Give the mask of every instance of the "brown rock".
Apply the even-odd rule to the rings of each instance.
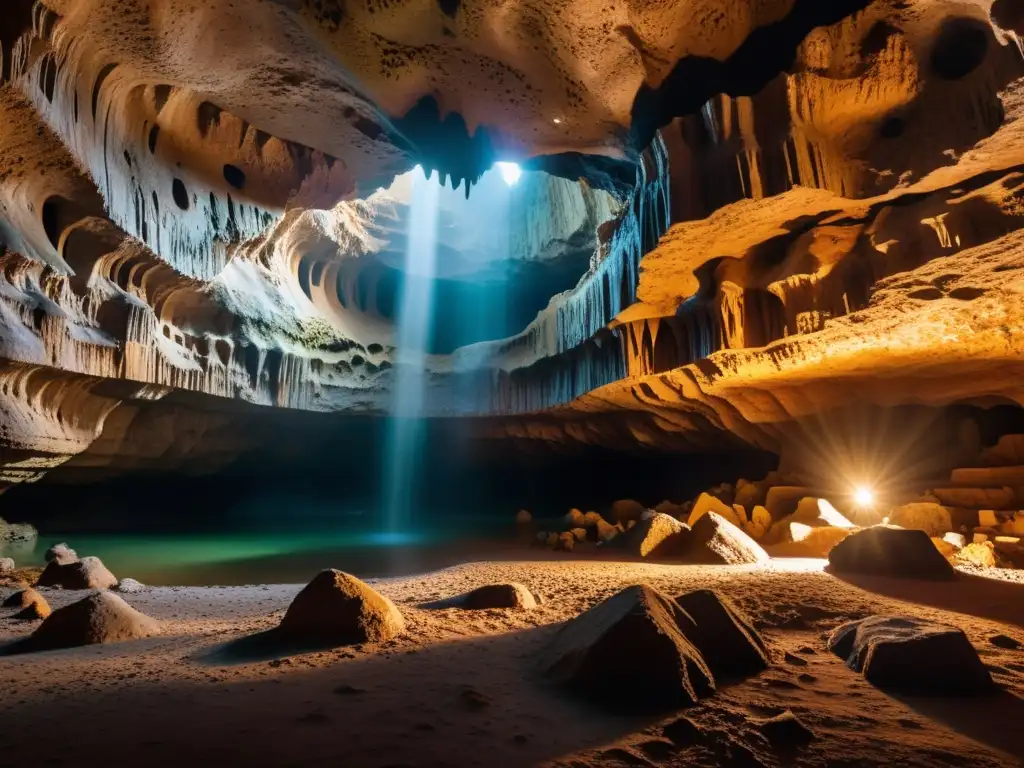
[[[954,572],[948,561],[940,554],[927,534],[922,531],[883,526],[875,526],[852,533],[832,549],[829,555],[830,568],[837,573],[858,573],[919,578],[953,578]]]
[[[985,541],[980,543],[973,543],[966,546],[957,553],[956,557],[958,561],[971,564],[982,567],[997,567],[993,542]]]
[[[700,653],[680,630],[681,610],[675,602],[651,587],[639,585],[627,588],[566,623],[543,652],[545,675],[586,694],[591,699],[618,710],[638,711],[685,706],[712,692],[715,688],[712,674]]]
[[[44,558],[47,563],[54,562],[64,565],[77,561],[78,557],[77,553],[65,543],[59,543],[50,547],[45,553]]]
[[[5,576],[13,573],[16,569],[16,564],[13,558],[3,557],[0,560],[0,576]]]
[[[833,630],[828,641],[828,648],[846,661],[851,668],[862,673],[869,682],[881,688],[923,695],[970,695],[990,691],[993,685],[988,671],[964,633],[960,629],[907,616],[874,616],[849,622]]]
[[[981,451],[980,462],[983,466],[990,467],[1024,465],[1024,435],[1018,434],[1010,434],[1001,436],[996,445]]]
[[[623,531],[620,526],[610,524],[601,519],[596,525],[597,536],[599,541],[607,543],[616,538]]]
[[[779,543],[765,545],[766,551],[773,557],[789,557],[826,558],[834,547],[852,533],[854,529],[828,526],[814,527],[802,523],[793,522],[786,524],[776,524],[785,528],[788,532]]]
[[[110,589],[117,585],[117,578],[105,567],[100,559],[96,557],[88,557],[62,565],[58,560],[52,560],[46,567],[37,581],[36,586],[45,587],[56,587],[73,590],[90,589]]]
[[[932,537],[941,536],[952,527],[951,517],[949,511],[941,505],[932,503],[911,503],[894,508],[889,515],[889,524],[909,529],[922,530]]]
[[[1024,464],[1014,466],[1004,466],[954,469],[951,475],[951,482],[956,485],[972,488],[982,488],[1024,487]]]
[[[948,560],[955,557],[958,551],[958,549],[952,544],[944,539],[941,539],[937,537],[931,537],[931,540],[938,551]]]
[[[629,521],[635,521],[639,519],[647,507],[632,499],[617,500],[611,505],[609,516],[610,522],[624,524]]]
[[[683,515],[683,507],[680,505],[666,500],[659,503],[654,509],[654,511],[660,513],[668,515],[678,520],[681,520]]]
[[[16,618],[34,619],[39,618],[46,618],[51,612],[50,606],[43,596],[36,589],[29,588],[15,592],[2,602],[2,607],[21,609],[20,613],[16,614]]]
[[[518,609],[530,609],[535,608],[537,604],[533,595],[527,587],[518,583],[485,585],[455,599],[462,608],[473,610],[505,608]]]
[[[762,547],[739,528],[715,512],[708,512],[699,519],[687,537],[683,557],[687,562],[719,564],[749,564],[768,561],[770,558]]]
[[[686,593],[675,598],[676,604],[682,609],[684,616],[680,623],[683,633],[702,655],[715,680],[719,683],[726,680],[743,678],[760,672],[769,665],[769,654],[765,643],[750,620],[729,601],[711,590],[702,589]]]
[[[999,488],[937,488],[933,490],[933,494],[942,504],[954,507],[977,509],[1009,509],[1015,506],[1015,497],[1014,490],[1008,486]]]
[[[682,551],[689,528],[674,518],[662,513],[655,513],[645,519],[641,519],[634,527],[615,539],[614,546],[627,550],[632,556],[656,558],[667,558],[676,556]]]
[[[528,510],[522,509],[516,513],[515,521],[517,525],[527,525],[532,523],[533,518],[531,514]]]
[[[21,650],[36,651],[118,642],[148,637],[161,631],[158,622],[134,609],[120,597],[109,592],[100,591],[70,605],[52,612],[29,638]]]
[[[279,633],[306,642],[325,643],[338,645],[389,640],[403,633],[405,628],[404,619],[394,604],[364,582],[344,572],[330,569],[318,574],[293,600],[279,626]]]
[[[582,542],[586,541],[587,537],[587,529],[583,528],[573,528],[570,532],[573,536],[577,542]]]
[[[688,524],[692,527],[702,517],[709,512],[715,512],[734,525],[738,526],[742,526],[742,521],[732,506],[726,504],[716,497],[708,493],[702,493],[695,502],[688,518]]]
[[[816,496],[811,489],[800,486],[784,486],[780,485],[770,488],[767,493],[764,505],[770,514],[773,520],[779,520],[795,512],[799,501],[803,498]]]

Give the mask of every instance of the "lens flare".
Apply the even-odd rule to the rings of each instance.
[[[854,500],[857,505],[863,507],[871,506],[875,500],[875,494],[873,490],[865,486],[858,486],[854,492]]]
[[[509,187],[515,186],[522,173],[520,166],[516,163],[508,162],[498,162],[494,165],[499,171],[503,179]]]

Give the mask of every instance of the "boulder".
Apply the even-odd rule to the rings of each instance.
[[[638,520],[647,507],[632,499],[625,499],[613,502],[610,509],[609,516],[610,522],[624,524],[631,520]]]
[[[53,612],[26,641],[26,650],[37,651],[118,642],[148,637],[158,633],[160,629],[158,622],[134,609],[120,597],[109,592],[101,591]]]
[[[687,562],[720,564],[748,564],[766,562],[770,559],[762,547],[739,528],[715,512],[709,511],[698,519],[686,539],[686,545],[683,552],[683,557]]]
[[[533,517],[531,513],[525,509],[521,509],[516,514],[515,519],[516,525],[527,525],[532,523]]]
[[[949,510],[939,504],[929,503],[910,503],[895,508],[890,512],[889,519],[890,524],[904,528],[923,531],[932,537],[940,537],[953,526]]]
[[[832,549],[828,557],[831,570],[838,573],[857,573],[916,578],[947,579],[954,577],[953,568],[935,547],[928,535],[922,531],[878,525],[852,533]]]
[[[78,554],[65,543],[58,543],[47,549],[44,558],[47,563],[54,562],[63,565],[78,561]]]
[[[857,526],[836,509],[827,499],[811,497],[804,497],[798,503],[794,512],[787,520],[811,526],[853,529]]]
[[[992,689],[993,683],[988,671],[964,633],[955,627],[935,623],[908,616],[874,616],[842,624],[831,632],[827,646],[854,670],[863,673],[867,680],[878,687],[906,693],[924,695],[968,695],[986,692]]]
[[[9,574],[14,572],[16,568],[16,564],[13,558],[3,557],[0,560],[0,576]]]
[[[557,549],[559,544],[560,536],[559,532],[550,532],[545,535],[544,543],[547,547],[553,550]]]
[[[741,526],[743,521],[738,517],[734,508],[708,493],[702,493],[696,501],[688,517],[688,523],[692,528],[699,519],[709,512],[714,512],[716,513],[734,525]]]
[[[959,551],[956,556],[958,562],[970,564],[982,567],[996,567],[997,564],[995,556],[994,544],[988,540],[980,543],[973,543],[968,545]]]
[[[655,513],[649,518],[643,519],[632,528],[615,539],[614,546],[626,551],[631,555],[645,558],[649,557],[663,559],[677,556],[682,552],[688,527],[674,518],[660,513]]]
[[[813,527],[803,523],[792,522],[783,526],[788,532],[779,543],[764,546],[772,557],[827,558],[832,549],[853,532],[850,528],[827,526]]]
[[[533,595],[527,587],[518,583],[503,583],[483,586],[456,598],[454,602],[462,608],[470,610],[508,608],[515,609],[531,609],[536,607],[537,603]]]
[[[136,580],[130,578],[120,579],[117,585],[116,590],[121,593],[128,594],[138,594],[146,591],[150,588]]]
[[[951,474],[951,484],[969,488],[986,489],[1008,487],[1024,487],[1024,465],[1016,465],[1014,466],[1004,466],[954,469]]]
[[[795,512],[799,501],[806,497],[814,497],[815,495],[811,489],[801,486],[792,486],[778,485],[768,489],[764,505],[773,520],[779,520]]]
[[[740,478],[736,483],[733,503],[738,504],[749,510],[757,506],[762,505],[765,499],[766,492],[758,483],[754,483]]]
[[[809,728],[790,710],[786,710],[778,715],[767,718],[753,718],[748,721],[768,742],[774,750],[783,752],[796,749],[808,743],[816,738],[816,734]]]
[[[543,652],[543,665],[547,676],[586,695],[590,699],[619,710],[640,711],[686,706],[713,692],[715,686],[712,674],[700,653],[680,629],[680,621],[688,621],[674,601],[649,586],[637,585],[625,589],[568,622],[561,628]]]
[[[587,537],[587,530],[581,527],[579,528],[573,528],[570,532],[574,537],[577,542],[582,542],[586,541]]]
[[[686,593],[675,598],[676,603],[682,610],[684,615],[679,623],[684,635],[700,651],[716,682],[743,678],[760,672],[769,665],[769,654],[765,643],[750,620],[729,601],[711,590],[701,589]]]
[[[337,645],[385,641],[404,633],[405,625],[402,615],[393,603],[364,582],[349,574],[333,569],[321,571],[294,599],[277,629],[282,635],[303,642]]]
[[[944,539],[941,539],[937,537],[931,537],[931,541],[938,551],[948,560],[954,557],[958,551],[956,547]]]
[[[750,536],[757,541],[765,538],[772,526],[772,519],[765,507],[759,505],[753,507],[750,514],[747,523],[743,526],[743,530]]]
[[[30,588],[15,593],[3,602],[3,607],[20,609],[14,618],[22,620],[38,620],[47,618],[52,612],[48,603],[42,595],[34,589]]]
[[[665,514],[675,518],[680,521],[684,514],[682,505],[676,504],[666,500],[659,503],[654,509],[655,512]]]
[[[569,531],[566,531],[559,534],[558,535],[556,550],[570,552],[574,550],[576,539],[573,533]]]
[[[45,568],[37,581],[36,586],[47,587],[57,587],[67,589],[111,589],[118,583],[116,577],[105,567],[100,559],[96,557],[87,557],[70,563],[62,564],[55,560],[51,561]]]
[[[1002,524],[1003,518],[997,514],[995,510],[989,509],[980,509],[978,513],[978,523],[980,527],[991,528],[995,529]]]
[[[725,505],[730,506],[735,502],[735,489],[731,484],[723,482],[707,490],[706,493],[722,501]]]
[[[589,511],[584,514],[584,527],[588,529],[597,528],[601,522],[605,521],[596,511]]]
[[[579,509],[573,508],[565,515],[562,522],[565,529],[570,530],[577,528],[581,528],[585,527],[585,518],[583,514]]]
[[[622,531],[622,527],[608,523],[601,518],[596,525],[597,539],[604,543],[608,543],[617,537]]]

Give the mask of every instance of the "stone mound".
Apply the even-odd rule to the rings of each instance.
[[[832,549],[852,533],[850,528],[828,526],[814,527],[798,522],[785,523],[786,533],[778,543],[766,545],[766,551],[773,557],[827,558]],[[784,526],[781,522],[778,526]]]
[[[52,610],[45,598],[37,592],[31,590],[34,595],[27,604],[19,612],[15,614],[14,618],[19,620],[32,621],[45,619],[51,615]]]
[[[667,558],[677,556],[683,551],[689,527],[669,515],[661,513],[654,513],[640,520],[637,524],[614,540],[614,547],[627,551],[630,555],[646,558]]]
[[[801,721],[796,716],[792,711],[787,710],[771,718],[753,719],[749,722],[760,732],[776,751],[793,750],[808,743],[816,738],[816,734]]]
[[[951,530],[953,526],[949,510],[940,504],[928,502],[914,502],[894,508],[889,515],[890,524],[905,528],[925,531],[930,537],[940,537]]]
[[[517,583],[508,583],[504,584],[495,584],[483,586],[456,598],[456,604],[463,608],[472,610],[497,608],[530,609],[535,608],[537,603],[531,591],[524,585]]]
[[[878,687],[922,695],[961,695],[983,693],[991,689],[993,684],[988,671],[964,633],[957,628],[906,616],[874,616],[840,625],[829,636],[828,647],[854,670],[862,672],[867,680]]]
[[[748,618],[728,601],[709,589],[693,590],[674,599],[684,614],[680,626],[683,633],[702,655],[715,680],[738,679],[755,674],[765,669],[769,663],[769,655],[765,643]]]
[[[923,531],[897,528],[888,526],[874,526],[851,534],[833,548],[829,554],[830,568],[836,572],[858,573],[917,578],[946,579],[953,578],[955,571],[943,555],[937,550],[928,534]]]
[[[134,609],[120,597],[108,592],[96,592],[88,597],[53,612],[26,641],[26,650],[37,651],[125,641],[151,636],[159,632],[158,622]]]
[[[625,523],[631,520],[638,520],[647,507],[632,499],[624,499],[613,502],[610,509],[608,517],[609,521],[613,523]]]
[[[147,591],[149,588],[137,580],[129,578],[124,578],[119,581],[116,587],[116,591],[126,594],[137,594]]]
[[[44,558],[47,563],[54,562],[64,565],[77,561],[78,557],[77,553],[65,543],[59,543],[50,547],[45,553]]]
[[[39,592],[32,588],[28,588],[15,592],[3,601],[2,607],[9,608],[26,609],[36,603],[39,603],[46,606],[47,615],[49,612],[49,607],[45,599]]]
[[[56,560],[51,561],[45,568],[37,581],[36,586],[43,587],[57,587],[65,589],[110,589],[117,585],[117,578],[105,567],[100,559],[96,557],[86,557],[63,565]]]
[[[615,709],[640,711],[689,705],[715,690],[713,675],[698,650],[682,633],[679,624],[689,622],[674,601],[649,586],[637,585],[623,590],[566,623],[543,652],[544,665],[547,676]]]
[[[698,519],[687,538],[683,556],[687,562],[731,565],[767,562],[770,558],[763,548],[748,535],[724,518],[713,511],[708,511]]]
[[[280,634],[290,639],[305,642],[339,645],[389,640],[401,634],[405,628],[404,619],[395,605],[388,599],[354,576],[334,569],[329,569],[321,572],[294,598],[278,628]]]

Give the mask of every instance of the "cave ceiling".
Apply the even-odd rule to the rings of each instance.
[[[231,454],[247,438],[230,436],[246,405],[370,417],[395,412],[394,389],[403,365],[421,369],[423,416],[470,418],[481,436],[552,445],[631,444],[678,451],[745,446],[776,450],[787,423],[856,402],[879,406],[1024,403],[1024,234],[1024,1],[1012,0],[682,0],[668,1],[510,0],[6,0],[0,32],[0,482],[22,482],[85,454],[96,464]],[[436,305],[430,346],[410,362],[398,327],[403,286],[430,281]],[[422,185],[434,185],[435,263],[429,276],[409,267]],[[519,163],[523,176],[511,187],[497,172],[496,161]]]

